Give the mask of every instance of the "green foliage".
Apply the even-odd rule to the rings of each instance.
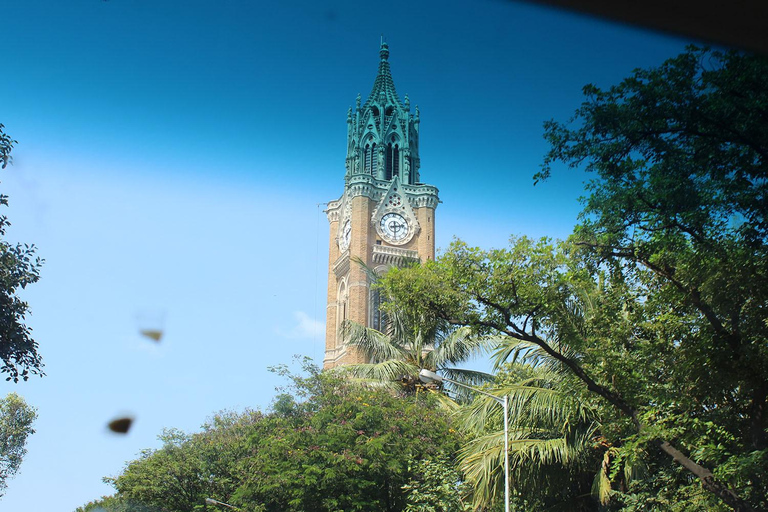
[[[333,374],[324,373],[312,376],[310,386],[321,391],[301,403],[295,402],[293,410],[285,411],[286,400],[281,400],[282,415],[272,415],[252,437],[253,454],[247,461],[251,476],[234,498],[236,504],[263,503],[267,510],[283,511],[296,510],[344,510],[348,511],[403,510],[408,496],[403,487],[419,478],[419,465],[426,461],[452,456],[458,448],[458,434],[450,428],[447,416],[436,409],[435,397],[423,394],[407,397],[397,397],[387,390],[364,388],[346,383]],[[296,381],[299,391],[306,386],[302,381]]]
[[[411,309],[388,298],[381,306],[387,318],[386,327],[383,332],[347,320],[342,324],[341,333],[347,345],[354,347],[363,354],[367,362],[342,367],[336,370],[359,380],[379,386],[383,384],[398,392],[414,393],[419,390],[436,391],[433,387],[423,386],[419,379],[420,369],[439,370],[450,379],[471,385],[477,385],[489,381],[492,377],[485,373],[455,367],[487,351],[490,344],[486,337],[479,336],[469,327],[455,327],[441,318],[427,314],[422,310]],[[365,269],[375,289],[380,289],[379,275],[358,261]],[[448,388],[457,399],[466,399],[466,389],[448,384]],[[449,407],[455,407],[454,403],[444,398],[444,404]],[[410,265],[418,265],[417,261]]]
[[[4,399],[0,400],[0,496],[2,496],[8,484],[8,480],[18,472],[26,451],[25,447],[28,436],[35,432],[32,425],[37,416],[35,408],[31,407],[18,395],[10,392]]]
[[[768,62],[764,57],[692,49],[655,70],[637,70],[632,77],[606,91],[590,86],[584,89],[588,99],[577,112],[578,127],[574,129],[552,122],[547,124],[547,136],[552,145],[542,176],[549,173],[551,163],[558,160],[572,166],[583,167],[597,176],[589,183],[582,224],[575,230],[574,243],[586,266],[611,268],[613,279],[629,283],[637,297],[632,308],[644,314],[632,323],[643,330],[638,338],[657,352],[652,372],[632,372],[631,379],[647,386],[644,393],[638,386],[631,400],[645,409],[643,439],[674,439],[696,462],[715,469],[715,476],[749,499],[753,507],[764,508],[765,502],[754,498],[767,493],[764,480],[759,477],[768,467],[757,468],[747,462],[743,469],[752,476],[736,477],[746,454],[763,452],[768,446],[768,323],[768,221]],[[755,483],[763,487],[755,494]]]
[[[243,477],[240,461],[248,454],[248,439],[263,417],[259,412],[247,411],[240,414],[229,412],[220,412],[204,425],[200,433],[187,434],[174,429],[166,429],[158,438],[164,443],[160,449],[143,451],[138,459],[128,463],[122,473],[115,478],[105,478],[116,488],[117,494],[99,505],[109,512],[122,512],[124,506],[128,511],[140,506],[148,510],[179,511],[205,510],[204,500],[208,497],[226,502],[235,491]]]
[[[452,461],[444,457],[440,457],[433,460],[422,460],[416,469],[417,474],[402,488],[408,493],[404,512],[467,512],[472,510],[471,504],[465,502],[463,498],[468,495],[470,490],[468,485],[462,481],[462,477]]]
[[[305,375],[293,375],[283,366],[273,369],[291,380],[291,384],[278,395],[269,414],[255,412],[218,414],[198,433],[190,434],[168,429],[160,436],[164,447],[143,452],[139,458],[128,463],[120,476],[106,480],[114,485],[117,494],[83,506],[82,512],[137,510],[184,512],[205,509],[205,498],[210,497],[248,511],[356,511],[401,511],[410,500],[415,504],[440,508],[439,500],[460,504],[461,485],[455,467],[450,462],[458,449],[461,436],[450,427],[449,416],[437,409],[435,397],[423,395],[401,398],[384,389],[364,389],[320,371],[305,360]],[[447,469],[442,481],[436,481],[432,461]]]
[[[147,506],[124,498],[119,496],[105,496],[98,500],[90,502],[83,506],[76,509],[75,512],[157,512],[157,508]]]
[[[0,238],[0,361],[0,372],[9,374],[6,380],[20,381],[19,379],[27,380],[30,374],[42,374],[42,362],[37,352],[38,344],[31,338],[30,330],[23,322],[28,310],[28,304],[17,296],[18,292],[39,279],[39,270],[44,261],[35,256],[35,246],[26,244],[12,244]],[[4,168],[12,161],[10,154],[15,142],[3,130],[4,126],[0,123],[0,168]],[[10,223],[5,215],[0,215],[0,237],[4,237]],[[0,206],[8,206],[8,196],[0,194]]]
[[[573,382],[568,376],[554,372],[541,365],[514,363],[503,368],[493,386],[486,386],[486,391],[497,396],[508,396],[509,406],[510,470],[512,495],[524,496],[539,508],[549,508],[568,501],[570,510],[588,509],[593,504],[589,499],[589,485],[595,473],[590,468],[600,451],[595,442],[599,426],[595,420],[596,412],[581,402],[572,390]],[[488,507],[503,501],[504,493],[503,466],[504,462],[503,413],[502,407],[490,397],[479,395],[459,412],[460,421],[472,434],[470,440],[463,446],[459,457],[460,467],[473,487],[475,507]]]
[[[12,162],[12,158],[10,154],[13,146],[18,142],[14,140],[3,131],[4,125],[0,122],[0,168],[5,169],[8,164]]]
[[[571,376],[567,385],[580,402],[595,412],[600,425],[598,454],[594,459],[595,489],[606,506],[642,507],[646,500],[654,510],[717,510],[726,504],[734,509],[765,508],[765,452],[768,444],[768,205],[768,58],[693,49],[656,69],[635,71],[630,78],[607,90],[585,87],[586,100],[569,125],[549,121],[544,127],[551,146],[538,180],[549,177],[557,161],[593,173],[580,223],[567,243],[513,237],[507,249],[485,251],[456,241],[436,262],[390,272],[383,281],[386,291],[406,308],[502,337],[495,357],[498,365],[520,356]]]

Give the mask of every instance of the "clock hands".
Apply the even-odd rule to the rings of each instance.
[[[399,214],[395,212],[389,212],[382,217],[379,225],[382,235],[391,242],[399,243],[408,236],[410,229],[408,222]]]
[[[406,225],[393,220],[389,224],[389,228],[392,232],[395,238],[397,238],[397,233],[402,229],[406,228]]]
[[[349,245],[351,237],[351,224],[349,220],[344,223],[341,234],[339,238],[339,246],[342,251],[346,250]]]

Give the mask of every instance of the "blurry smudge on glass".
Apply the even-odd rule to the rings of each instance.
[[[147,309],[139,311],[136,315],[137,326],[140,335],[155,342],[160,342],[164,334],[165,311],[161,309]]]
[[[134,420],[134,417],[121,417],[113,420],[109,422],[107,426],[109,430],[115,433],[122,434],[127,434],[131,427]]]

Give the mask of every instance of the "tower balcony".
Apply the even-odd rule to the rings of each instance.
[[[419,256],[417,250],[404,249],[395,247],[380,245],[374,245],[372,257],[375,264],[382,264],[396,266],[400,267],[410,262],[419,261]]]

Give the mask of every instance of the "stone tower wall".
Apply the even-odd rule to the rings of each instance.
[[[325,368],[366,362],[364,356],[356,348],[345,345],[339,334],[339,327],[343,317],[362,326],[370,326],[372,318],[369,279],[366,269],[358,263],[362,262],[370,269],[380,269],[402,264],[410,258],[419,258],[422,262],[435,258],[435,208],[439,202],[437,188],[418,181],[420,161],[418,151],[418,137],[420,118],[418,106],[412,114],[408,95],[402,102],[397,94],[390,72],[388,45],[383,42],[380,51],[379,70],[372,90],[364,105],[358,94],[354,110],[350,107],[347,116],[347,151],[344,193],[340,199],[330,202],[326,211],[330,223]],[[348,220],[352,228],[348,247],[339,245],[340,229]],[[346,298],[339,296],[341,284],[346,282]],[[380,223],[383,218],[391,223],[382,228]]]

